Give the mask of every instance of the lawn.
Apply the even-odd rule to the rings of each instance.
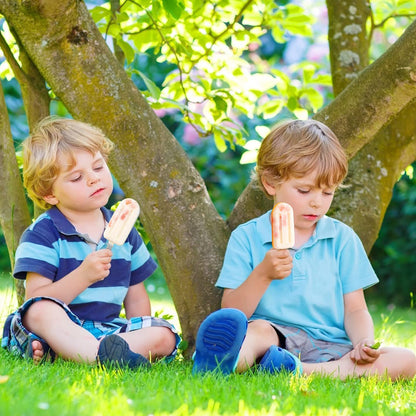
[[[351,415],[416,415],[416,378],[411,381],[393,383],[385,379],[366,378],[343,381],[320,376],[299,377],[286,374],[274,376],[254,372],[226,377],[211,374],[196,377],[191,374],[192,366],[188,360],[179,359],[170,364],[157,363],[150,371],[108,370],[58,360],[55,364],[45,364],[38,367],[29,362],[12,357],[5,350],[0,350],[0,416],[65,415],[88,416],[109,415],[151,415],[155,416],[174,415],[178,416],[231,415],[251,416],[266,415],[314,416]],[[416,351],[416,311],[383,306],[371,302],[370,308],[375,320],[377,337],[386,343],[406,346]],[[173,321],[177,322],[175,310],[163,282],[157,278],[147,285],[156,311],[175,315]],[[10,283],[11,279],[3,276],[0,280],[0,317],[3,322],[8,310],[14,307],[14,294]]]

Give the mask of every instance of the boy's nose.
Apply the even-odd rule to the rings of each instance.
[[[310,200],[310,206],[314,208],[316,208],[320,206],[320,203],[319,198],[315,197]]]
[[[91,185],[96,183],[99,179],[98,175],[94,174],[96,173],[91,173],[88,177],[88,184],[90,184]]]

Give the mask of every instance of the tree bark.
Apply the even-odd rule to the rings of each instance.
[[[315,118],[329,125],[339,138],[350,157],[356,154],[358,150],[375,137],[383,127],[390,123],[398,113],[410,103],[416,96],[416,21],[414,21],[397,41],[379,58],[359,73],[357,77],[328,105],[319,112]]]
[[[331,215],[347,223],[357,231],[367,251],[370,251],[377,237],[388,205],[391,199],[393,187],[402,171],[415,160],[415,136],[416,132],[415,103],[410,103],[383,129],[349,161],[349,174],[346,180],[347,187],[340,189],[330,211]],[[370,40],[366,28],[366,23],[370,15],[371,11],[367,0],[356,0],[349,2],[340,2],[336,0],[327,0],[329,26],[328,33],[334,94],[337,95],[349,85],[368,64],[369,44]],[[354,56],[354,65],[346,65],[345,56]]]
[[[330,54],[331,70],[334,95],[336,96],[345,89],[353,79],[357,78],[359,72],[369,65],[369,48],[370,40],[367,33],[366,25],[371,13],[369,2],[366,0],[353,0],[340,2],[339,0],[327,0],[328,20],[328,34]]]
[[[0,169],[1,173],[0,190],[2,197],[0,200],[0,224],[4,234],[8,250],[10,261],[13,269],[14,261],[14,256],[21,234],[31,222],[31,217],[27,207],[23,186],[16,158],[15,150],[12,137],[7,109],[2,86],[0,82]],[[22,285],[16,285],[16,291],[18,303],[21,303],[24,298],[24,289]]]

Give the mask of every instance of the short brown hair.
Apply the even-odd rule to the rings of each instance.
[[[329,127],[316,120],[291,120],[282,122],[273,129],[263,141],[258,152],[256,172],[258,180],[264,191],[268,195],[262,183],[262,178],[275,185],[279,185],[291,177],[298,178],[316,170],[317,174],[317,185],[331,187],[340,185],[348,172],[348,161],[345,152],[336,136]]]
[[[23,151],[23,180],[29,196],[37,205],[44,209],[50,208],[50,205],[42,198],[51,193],[53,184],[61,170],[57,160],[61,154],[69,155],[75,165],[74,150],[84,150],[93,154],[100,152],[106,160],[113,147],[113,143],[97,128],[83,122],[67,118],[62,118],[54,116],[50,116],[42,120],[26,140],[22,143]]]

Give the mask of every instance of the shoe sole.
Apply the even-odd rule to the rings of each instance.
[[[239,353],[247,331],[247,318],[242,312],[236,309],[222,309],[213,313],[206,318],[201,325],[197,335],[196,346],[196,350],[194,358],[193,374],[198,373],[217,370],[224,374],[229,374],[234,371],[238,360]]]
[[[144,357],[131,351],[128,344],[124,339],[117,335],[108,335],[101,341],[97,357],[100,363],[108,366],[108,365],[128,367],[132,369],[136,368],[140,366],[146,367],[150,367],[149,361]]]

